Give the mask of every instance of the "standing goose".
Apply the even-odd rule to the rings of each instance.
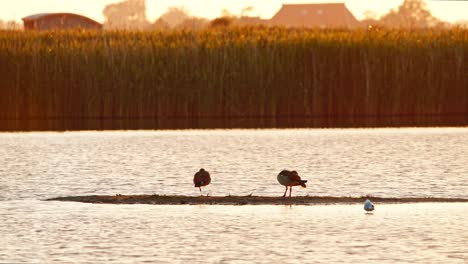
[[[364,210],[368,213],[372,212],[374,210],[374,206],[370,200],[368,199],[367,198],[364,204]]]
[[[284,170],[278,174],[277,179],[280,184],[286,186],[286,189],[283,195],[283,197],[285,197],[288,189],[288,185],[290,188],[289,197],[291,197],[292,187],[293,186],[301,185],[304,189],[306,187],[305,182],[306,184],[307,180],[302,180],[296,171],[292,171]]]
[[[193,181],[194,182],[194,186],[199,188],[200,192],[200,196],[201,194],[201,188],[202,186],[206,186],[211,183],[211,178],[209,172],[204,170],[202,167],[197,173],[195,173]]]

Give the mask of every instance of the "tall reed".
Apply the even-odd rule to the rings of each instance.
[[[468,125],[468,30],[459,29],[441,30],[371,30],[343,31],[248,27],[199,31],[137,32],[86,32],[76,31],[42,32],[0,31],[0,130],[142,129],[187,128],[279,127],[356,127]]]

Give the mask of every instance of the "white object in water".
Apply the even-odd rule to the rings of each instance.
[[[374,210],[374,206],[370,200],[368,199],[367,199],[364,204],[364,210],[368,212],[370,212]]]

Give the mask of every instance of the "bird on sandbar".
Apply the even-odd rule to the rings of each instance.
[[[211,181],[210,173],[202,168],[197,172],[195,173],[193,181],[194,182],[194,186],[199,188],[200,192],[200,195],[202,195],[202,192],[201,187],[203,186],[207,186]]]
[[[289,197],[291,197],[292,187],[293,186],[301,185],[304,189],[306,187],[305,182],[306,184],[307,180],[302,180],[296,171],[283,170],[278,174],[277,178],[278,182],[282,185],[287,187],[282,197],[286,197],[287,189],[288,191],[288,186],[289,186],[290,193],[289,191]]]
[[[369,199],[365,199],[367,200],[364,203],[364,209],[367,213],[371,213],[374,209],[374,205],[372,203]]]

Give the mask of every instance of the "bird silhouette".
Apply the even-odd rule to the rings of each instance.
[[[202,195],[202,192],[201,187],[203,186],[207,186],[211,181],[210,173],[202,168],[199,171],[194,174],[193,183],[194,181],[194,186],[199,188],[200,192],[200,195]]]
[[[297,171],[282,170],[278,175],[277,178],[278,182],[282,185],[287,187],[283,195],[283,197],[285,197],[289,186],[290,193],[289,191],[289,197],[291,197],[292,187],[292,186],[296,186],[300,185],[304,188],[306,187],[305,182],[306,184],[307,180],[302,180],[300,176],[298,175]]]

